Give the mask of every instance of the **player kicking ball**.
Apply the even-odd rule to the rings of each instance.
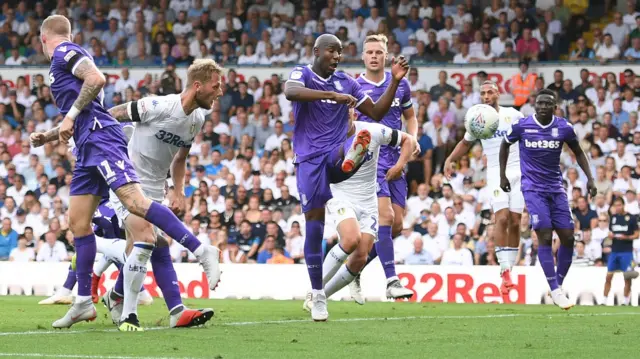
[[[362,130],[367,130],[371,135],[371,140],[368,151],[364,161],[358,171],[350,178],[342,182],[330,185],[333,197],[327,204],[327,212],[338,232],[340,239],[340,243],[332,248],[325,258],[323,265],[323,279],[325,295],[329,297],[353,281],[366,264],[367,257],[379,235],[378,226],[378,200],[376,194],[378,183],[377,171],[382,145],[400,149],[399,160],[386,172],[386,179],[392,181],[401,177],[404,167],[411,157],[417,145],[414,137],[381,124],[356,121],[350,124],[348,136],[352,136]],[[311,293],[308,293],[303,307],[306,311],[312,309]]]
[[[512,190],[506,170],[510,154],[510,146],[518,140],[521,155],[520,162],[522,177],[523,196],[531,218],[532,227],[539,239],[538,258],[549,285],[553,302],[562,309],[569,310],[573,305],[562,291],[561,287],[571,265],[574,247],[574,223],[563,183],[560,161],[563,145],[566,143],[576,156],[577,162],[588,178],[587,187],[591,196],[595,198],[597,192],[591,172],[589,162],[580,145],[572,126],[566,119],[554,116],[557,100],[553,91],[545,89],[537,93],[535,105],[535,114],[515,122],[504,138],[500,148],[500,186],[507,194]],[[560,245],[557,255],[557,273],[552,252],[552,234],[555,229],[560,241]]]
[[[387,181],[387,173],[398,161],[400,154],[398,147],[383,145],[380,150],[377,172],[378,180],[377,192],[379,216],[379,231],[375,245],[369,254],[367,264],[377,257],[379,257],[387,279],[387,297],[395,299],[409,298],[413,295],[413,291],[403,287],[396,273],[395,265],[393,239],[401,233],[407,194],[407,184],[403,171],[399,177]],[[357,81],[365,92],[374,100],[379,99],[392,80],[392,74],[384,69],[387,56],[387,38],[383,35],[370,35],[364,41],[362,58],[364,62],[366,71],[358,77]],[[402,79],[396,93],[390,110],[382,119],[380,123],[392,129],[400,131],[402,127],[402,116],[406,119],[407,133],[416,138],[418,125],[411,99],[411,92],[408,80]],[[359,273],[355,280],[351,282],[349,286],[352,297],[358,304],[364,304],[364,298],[361,293]],[[358,120],[368,122],[378,122],[359,112]],[[335,253],[339,258],[346,257],[347,253]],[[420,153],[419,145],[416,149],[416,154]]]
[[[603,297],[600,301],[600,304],[613,304],[613,299],[609,297],[611,286],[611,282],[616,271],[622,272],[624,277],[624,300],[623,305],[630,305],[631,297],[630,298],[631,291],[632,279],[637,277],[637,272],[633,271],[632,265],[633,257],[633,241],[639,237],[638,221],[638,217],[625,212],[623,199],[619,197],[614,200],[611,210],[610,228],[609,237],[612,241],[611,252],[608,259],[607,272],[604,288]]]
[[[53,15],[46,18],[41,25],[40,37],[45,55],[51,62],[49,76],[52,94],[64,118],[59,129],[59,139],[66,144],[72,136],[77,148],[77,159],[70,188],[69,213],[69,225],[74,237],[77,256],[76,266],[77,272],[78,296],[66,315],[52,324],[54,328],[67,328],[78,322],[95,320],[97,314],[91,299],[91,275],[96,253],[96,242],[92,227],[92,217],[102,198],[108,195],[111,188],[129,212],[154,224],[171,237],[182,242],[198,240],[175,215],[171,210],[145,196],[138,183],[138,178],[127,152],[125,136],[119,124],[103,107],[103,87],[106,81],[101,71],[96,67],[90,54],[80,46],[71,42],[71,28],[69,20],[65,16]],[[146,263],[152,252],[155,238],[137,238],[125,267],[146,272]],[[215,267],[214,281],[209,285],[215,285],[219,279],[219,267],[211,262],[209,267]],[[210,94],[213,103],[212,89],[204,89],[201,82],[198,87],[202,92],[201,96]],[[139,326],[135,314],[133,318],[134,325]],[[137,302],[138,284],[133,301]]]
[[[496,255],[500,265],[502,282],[500,289],[503,295],[508,295],[510,290],[514,285],[511,278],[511,271],[516,262],[520,239],[520,222],[525,203],[521,190],[520,152],[518,146],[511,146],[506,171],[506,175],[509,180],[511,191],[507,192],[503,191],[500,185],[500,170],[499,157],[500,147],[504,136],[513,124],[524,117],[522,113],[511,107],[498,106],[498,101],[500,94],[497,84],[492,81],[485,81],[480,87],[480,95],[483,103],[496,109],[499,116],[499,125],[493,137],[481,140],[483,151],[487,158],[487,184],[491,194],[491,205],[495,218],[494,237],[496,241]],[[453,171],[452,164],[470,151],[477,138],[467,130],[462,140],[456,146],[444,163],[444,173],[447,179],[451,180]]]
[[[355,172],[368,152],[371,135],[366,129],[355,134],[355,139],[345,154],[344,148],[349,122],[349,108],[355,107],[362,113],[378,121],[386,114],[391,106],[400,81],[408,72],[408,63],[402,56],[398,61],[392,60],[392,79],[385,93],[374,103],[362,90],[359,84],[350,76],[342,72],[335,72],[340,61],[343,47],[339,39],[332,34],[323,34],[317,38],[313,49],[315,58],[313,65],[294,67],[285,86],[285,97],[292,102],[295,119],[293,142],[295,153],[296,179],[306,223],[304,254],[312,288],[312,318],[316,321],[324,321],[328,317],[326,296],[323,290],[322,271],[322,245],[326,202],[333,197],[329,185],[343,180]]]

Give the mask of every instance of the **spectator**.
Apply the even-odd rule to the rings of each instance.
[[[632,46],[627,49],[624,53],[624,58],[629,61],[636,61],[640,60],[640,37],[635,37],[631,42]]]
[[[404,258],[404,263],[408,265],[434,265],[434,259],[429,252],[424,249],[423,244],[423,240],[420,238],[418,238],[413,241],[414,248],[413,252]]]
[[[614,15],[614,22],[610,23],[605,27],[603,31],[606,37],[607,34],[611,36],[614,44],[621,49],[625,48],[628,44],[628,37],[631,31],[628,25],[623,22],[623,17],[621,13],[617,12]]]
[[[18,233],[12,229],[12,223],[11,219],[3,214],[2,224],[2,228],[0,230],[0,260],[8,260],[11,253],[13,249],[17,247],[18,243]]]
[[[33,261],[35,260],[35,253],[33,248],[27,247],[27,241],[25,236],[21,235],[18,240],[17,247],[12,249],[9,257],[9,261],[21,262],[21,263]]]
[[[604,41],[602,45],[597,48],[596,53],[596,59],[603,63],[612,60],[618,59],[621,53],[620,48],[613,42],[612,35],[607,33],[604,37]]]
[[[463,246],[463,237],[459,234],[455,234],[453,237],[453,248],[450,248],[445,251],[442,256],[441,265],[471,266],[473,265],[473,260],[472,256],[471,251]]]
[[[65,246],[61,241],[57,240],[57,235],[53,232],[47,232],[45,235],[45,241],[40,246],[37,253],[36,261],[41,262],[56,262],[67,261],[69,256],[68,255]]]

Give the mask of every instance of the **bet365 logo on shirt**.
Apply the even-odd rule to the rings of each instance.
[[[561,147],[561,141],[545,140],[530,141],[527,139],[525,139],[525,147],[530,148],[552,149],[557,149]]]
[[[391,107],[399,107],[400,105],[400,99],[398,98],[394,98],[393,103],[392,101]]]

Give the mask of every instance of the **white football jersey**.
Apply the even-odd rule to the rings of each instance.
[[[143,190],[147,196],[156,201],[162,201],[164,197],[165,182],[174,157],[181,148],[190,148],[195,136],[202,128],[205,116],[203,109],[197,109],[187,116],[184,111],[179,93],[165,96],[146,97],[137,101],[137,108],[140,118],[140,122],[136,122],[134,131],[128,145],[129,155],[139,178]]]
[[[364,162],[353,176],[342,182],[330,185],[331,190],[333,197],[341,200],[345,200],[364,208],[368,208],[374,206],[377,208],[377,191],[378,187],[377,178],[377,171],[380,147],[384,145],[399,146],[401,142],[402,132],[390,128],[384,125],[377,123],[371,123],[359,121],[355,121],[354,124],[357,132],[363,129],[369,130],[371,137],[371,141]]]
[[[487,178],[489,183],[494,178],[497,184],[499,181],[499,155],[501,144],[505,135],[511,127],[513,122],[524,117],[522,113],[511,107],[505,107],[499,106],[499,125],[493,137],[489,139],[485,139],[481,140],[483,151],[487,158]],[[520,172],[519,145],[511,145],[507,167],[507,171],[515,174]],[[476,140],[474,136],[466,131],[464,138],[467,141],[472,142]]]

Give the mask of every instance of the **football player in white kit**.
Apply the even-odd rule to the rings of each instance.
[[[324,301],[311,302],[311,292],[308,292],[303,308],[311,312],[314,320],[319,321],[326,320],[328,316],[326,299],[350,283],[365,266],[369,252],[377,239],[378,229],[377,171],[380,146],[387,145],[401,148],[400,160],[387,172],[387,180],[398,179],[417,145],[414,137],[381,124],[358,121],[353,121],[355,114],[351,109],[350,114],[350,128],[348,137],[364,129],[370,132],[371,140],[367,154],[359,169],[348,179],[330,186],[333,198],[326,204],[327,217],[337,229],[340,241],[327,255],[323,263]]]
[[[507,193],[500,188],[499,153],[503,137],[511,127],[512,123],[524,117],[522,113],[511,107],[504,107],[497,105],[500,94],[497,84],[491,81],[485,81],[480,87],[480,95],[483,103],[494,107],[499,113],[499,126],[493,137],[485,140],[481,140],[483,151],[487,158],[487,185],[491,192],[491,206],[495,216],[494,236],[496,241],[496,255],[501,268],[502,285],[500,290],[503,295],[508,295],[509,291],[513,286],[510,274],[511,269],[515,265],[520,239],[520,219],[525,206],[524,199],[520,187],[521,172],[518,146],[511,146],[506,173],[512,188],[511,192]],[[453,170],[452,163],[469,152],[470,148],[477,139],[468,132],[466,132],[463,140],[459,142],[445,162],[444,171],[446,178],[451,179]]]
[[[135,128],[128,146],[129,156],[137,172],[143,192],[154,201],[160,202],[164,199],[166,175],[170,171],[175,188],[173,198],[170,198],[170,207],[175,213],[183,212],[185,207],[184,180],[187,159],[193,139],[203,126],[205,114],[203,109],[211,109],[216,99],[222,95],[221,84],[222,69],[215,61],[208,59],[198,59],[187,69],[187,82],[185,90],[180,94],[145,98],[116,106],[109,110],[113,117],[122,122],[135,122]],[[148,255],[128,256],[124,269],[124,288],[121,320],[119,329],[125,331],[142,331],[137,318],[137,295],[146,275],[146,266],[152,251],[148,251]],[[123,222],[127,234],[128,248],[133,247],[153,249],[157,238],[155,228],[143,218],[130,214],[117,198],[112,197],[116,213]],[[195,255],[203,267],[208,279],[210,289],[214,290],[220,280],[219,251],[215,246],[187,241],[184,237],[176,240]],[[110,311],[116,310],[117,294],[110,291],[103,298]]]

